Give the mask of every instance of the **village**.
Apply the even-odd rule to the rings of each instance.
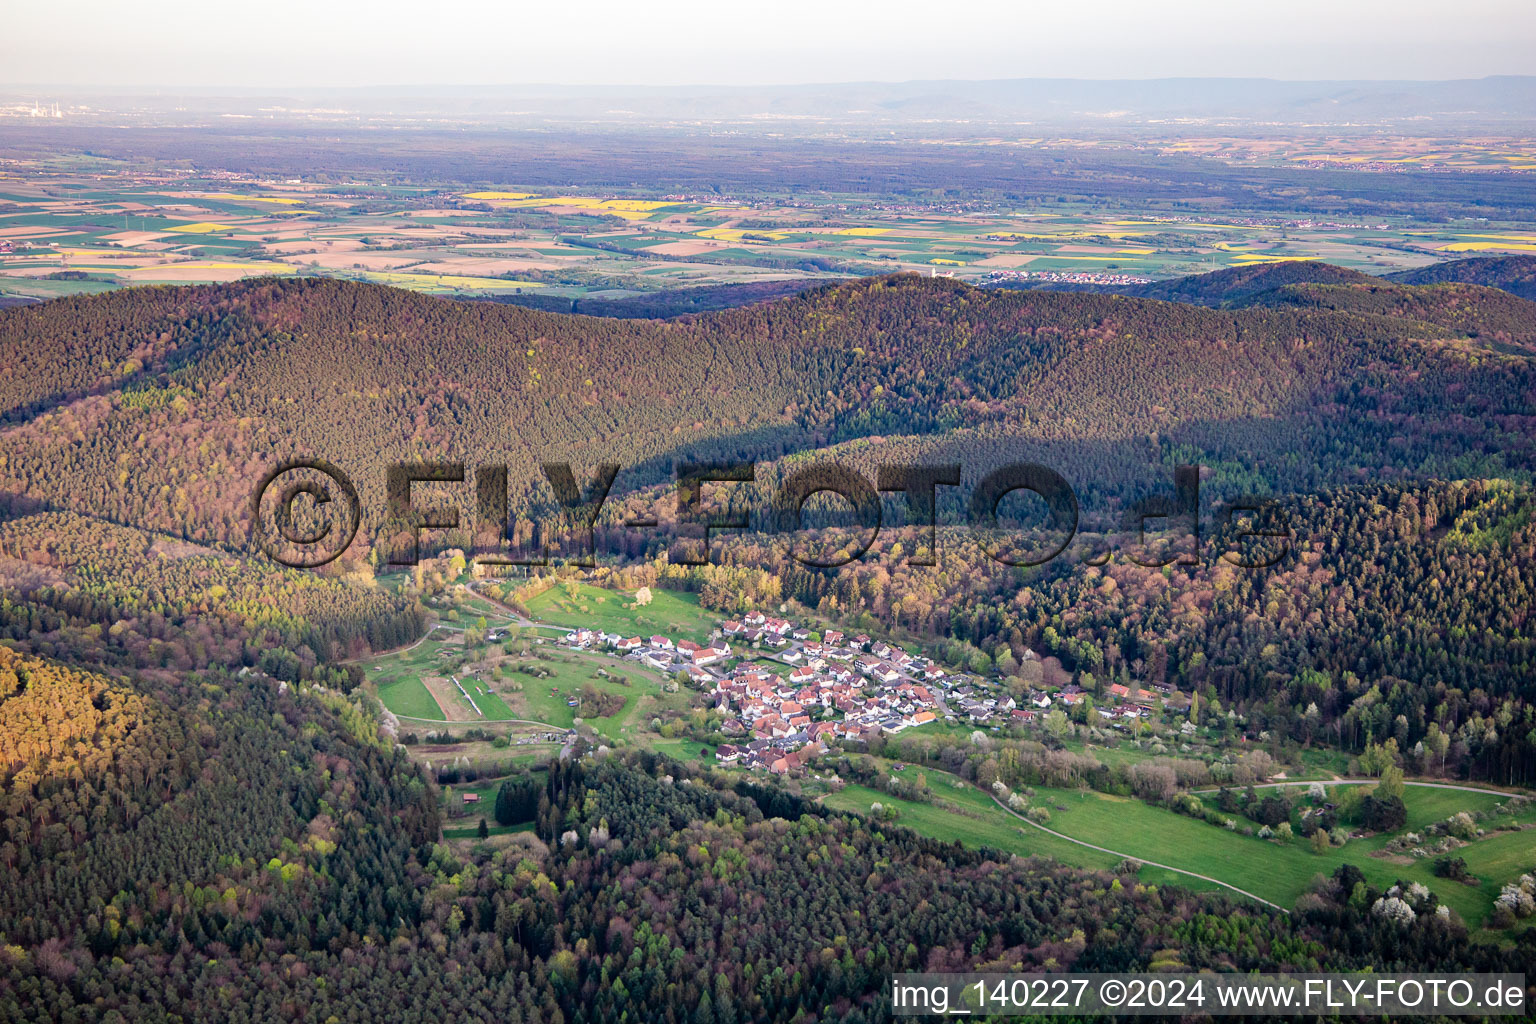
[[[869,741],[936,723],[964,724],[997,730],[1037,725],[1054,709],[1065,715],[1086,704],[1099,723],[1120,729],[1155,717],[1159,705],[1179,704],[1180,696],[1167,687],[1149,689],[1116,682],[1105,687],[1098,705],[1090,692],[1076,684],[1015,694],[1003,681],[948,670],[932,660],[863,633],[849,635],[835,628],[822,631],[756,611],[723,621],[706,644],[656,634],[643,639],[581,627],[568,632],[561,642],[576,649],[604,651],[683,681],[712,698],[713,708],[725,718],[720,730],[734,741],[720,744],[714,755],[719,762],[782,775],[800,769],[838,740]],[[1038,660],[1036,653],[1026,650],[1025,660]]]

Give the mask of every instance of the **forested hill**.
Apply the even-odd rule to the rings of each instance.
[[[664,322],[590,318],[436,299],[377,286],[322,280],[264,280],[223,286],[134,289],[0,312],[0,413],[10,420],[0,435],[0,490],[40,503],[203,542],[244,543],[251,490],[266,468],[291,453],[326,457],[356,480],[369,509],[382,509],[385,464],[427,458],[507,462],[516,508],[550,500],[537,464],[546,460],[632,466],[620,488],[667,480],[674,462],[688,457],[766,459],[867,436],[953,437],[963,450],[997,449],[997,440],[1054,445],[1057,467],[1117,499],[1152,466],[1194,446],[1211,461],[1256,460],[1278,443],[1319,448],[1304,464],[1290,458],[1248,468],[1249,481],[1291,490],[1365,473],[1442,473],[1467,454],[1466,436],[1496,437],[1504,461],[1524,466],[1533,441],[1509,426],[1529,409],[1533,367],[1510,346],[1529,336],[1512,328],[1530,304],[1472,288],[1443,303],[1434,289],[1392,288],[1392,302],[1329,291],[1328,298],[1226,310],[1110,296],[977,290],[952,281],[902,276],[829,286],[770,303]]]
[[[1388,275],[1388,279],[1401,284],[1466,283],[1501,289],[1527,299],[1536,300],[1536,256],[1526,255],[1477,257],[1440,263],[1417,269]]]
[[[1255,297],[1284,286],[1302,284],[1369,284],[1379,280],[1361,272],[1325,263],[1307,260],[1270,263],[1247,267],[1235,267],[1127,288],[1122,293],[1139,297],[1217,307],[1235,307],[1244,305]]]
[[[1456,283],[1498,289],[1527,300],[1536,300],[1536,256],[1499,256],[1451,260],[1411,270],[1376,276],[1314,260],[1296,260],[1229,268],[1145,284],[1129,285],[1105,285],[1035,282],[1007,286],[1080,293],[1113,294],[1227,308],[1240,307],[1276,289],[1303,284],[1380,286],[1442,284]]]

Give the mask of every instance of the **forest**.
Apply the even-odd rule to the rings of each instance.
[[[877,1020],[887,1018],[885,977],[893,970],[1027,969],[1136,970],[1156,961],[1194,969],[1517,970],[1533,950],[1475,944],[1425,896],[1406,925],[1368,910],[1382,895],[1347,868],[1319,881],[1293,915],[1136,882],[1134,873],[1089,872],[926,840],[898,826],[869,824],[727,776],[645,753],[552,765],[543,783],[508,796],[506,813],[532,813],[535,832],[526,844],[477,858],[435,842],[436,810],[419,771],[399,750],[360,734],[313,696],[228,680],[160,697],[167,719],[200,705],[201,735],[139,740],[115,767],[89,755],[58,759],[29,788],[7,775],[9,841],[0,862],[0,1012],[8,1020],[275,1020],[454,1019],[490,1015],[506,1021],[620,1021]],[[86,697],[105,685],[91,675],[0,652],[0,682]],[[118,739],[127,707],[93,725],[97,747]],[[73,826],[66,816],[113,825],[99,830]]]

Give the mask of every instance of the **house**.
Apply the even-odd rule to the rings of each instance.
[[[787,650],[780,656],[783,661],[790,663],[794,663],[801,660],[801,652],[798,650]]]
[[[844,639],[844,635],[841,631],[835,630],[828,630],[823,635],[823,642],[828,645],[833,646],[841,646]]]
[[[718,761],[725,763],[733,763],[741,757],[744,751],[732,744],[720,744],[715,753],[715,756]]]
[[[670,651],[674,649],[674,644],[672,640],[667,637],[659,635],[653,635],[650,639],[650,646],[657,649]]]
[[[481,799],[480,795],[472,792],[467,792],[462,795],[463,803],[468,804],[472,804],[479,803]]]
[[[693,651],[691,655],[694,665],[701,667],[706,666],[729,657],[732,651],[727,647],[703,647]]]
[[[637,651],[642,647],[642,641],[637,637],[625,638],[617,640],[613,645],[617,650],[626,653]]]

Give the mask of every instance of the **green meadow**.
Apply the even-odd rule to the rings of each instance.
[[[632,636],[666,635],[675,640],[682,639],[704,642],[718,625],[721,616],[700,607],[696,594],[651,588],[652,601],[643,607],[635,605],[634,594],[600,588],[583,583],[565,583],[551,588],[525,602],[533,618],[543,622],[575,628],[583,627]]]
[[[1501,885],[1522,871],[1536,868],[1536,831],[1495,832],[1453,852],[1465,860],[1479,884],[1470,886],[1433,876],[1432,858],[1386,857],[1382,851],[1397,833],[1376,835],[1316,854],[1301,836],[1288,841],[1249,836],[1150,805],[1131,797],[1036,787],[1029,806],[1045,808],[1051,814],[1047,829],[1131,857],[1213,877],[1288,909],[1318,874],[1330,874],[1345,862],[1357,866],[1376,887],[1386,888],[1398,881],[1423,882],[1474,928],[1484,920]],[[1106,868],[1121,859],[1047,835],[1000,807],[979,790],[939,771],[924,769],[936,800],[958,806],[959,811],[899,799],[854,785],[823,799],[829,807],[866,813],[873,801],[901,809],[899,822],[933,838],[1051,857],[1083,867]],[[1410,786],[1405,793],[1410,832],[1463,810],[1488,810],[1502,799],[1492,795]],[[1197,888],[1212,888],[1194,879],[1148,867],[1143,876]]]

